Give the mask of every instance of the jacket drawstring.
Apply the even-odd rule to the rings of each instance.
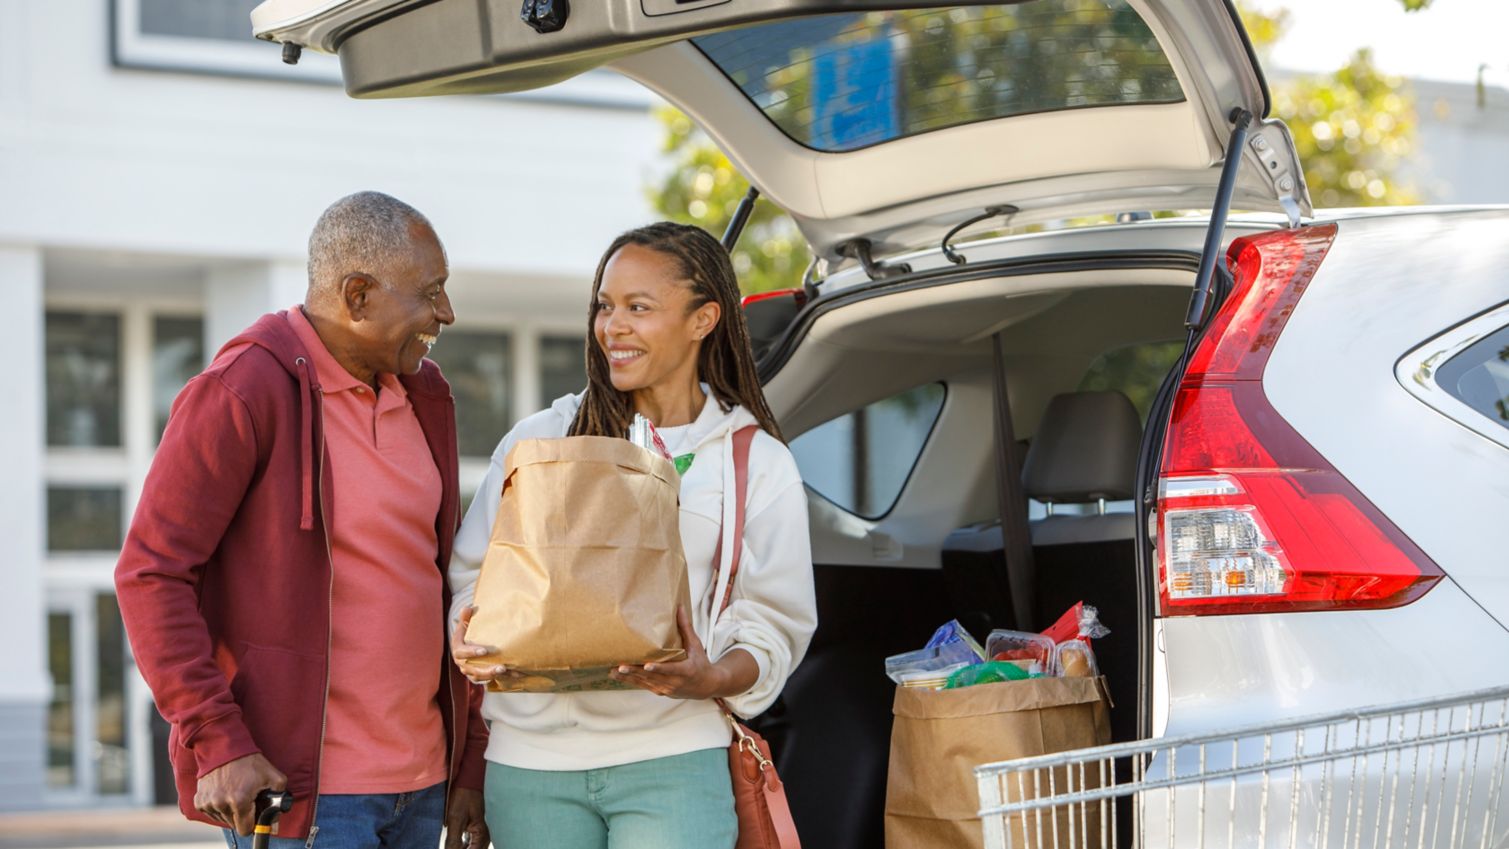
[[[313,401],[309,371],[311,367],[306,358],[301,356],[295,360],[300,392],[301,406],[301,504],[302,509],[300,524],[300,530],[310,531],[314,529],[313,509],[315,478],[313,467]]]

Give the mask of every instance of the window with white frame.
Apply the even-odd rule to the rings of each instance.
[[[47,551],[115,553],[122,543],[126,516],[125,490],[128,483],[144,474],[145,469],[130,469],[132,455],[149,455],[165,426],[172,401],[184,384],[204,366],[204,319],[195,315],[148,313],[141,309],[109,311],[55,306],[45,313],[46,430],[48,450]],[[131,422],[125,395],[129,386],[142,386],[150,401],[142,411],[152,420]],[[143,434],[139,445],[131,445],[135,433]]]
[[[47,391],[47,444],[51,447],[117,448],[122,446],[121,410],[122,328],[119,314],[81,311],[48,311],[45,328],[46,350],[45,368]]]
[[[112,53],[115,64],[122,67],[253,76],[336,83],[342,80],[336,57],[307,52],[296,66],[282,63],[279,46],[253,38],[249,13],[261,0],[112,0]]]
[[[249,37],[249,15],[261,0],[135,0],[139,10],[139,28],[144,34],[241,41]]]
[[[123,369],[124,352],[122,319],[120,313],[62,309],[48,311],[45,320],[46,430],[50,467],[46,501],[48,552],[110,552],[120,548],[124,518],[123,493],[124,484]]]
[[[254,38],[249,14],[262,0],[110,0],[113,30],[111,39],[112,61],[120,67],[298,80],[340,84],[342,79],[338,58],[306,49],[295,66],[282,63],[279,45]],[[542,89],[499,95],[503,99],[524,99],[618,108],[646,109],[658,101],[648,90],[615,72],[595,69],[569,80]]]
[[[502,331],[447,330],[430,356],[440,366],[455,399],[458,437],[458,452],[461,457],[489,457],[498,442],[513,424],[514,364],[513,339],[509,333]]]
[[[540,368],[541,406],[547,406],[562,396],[581,392],[586,385],[584,337],[577,335],[550,334],[541,337],[539,357]]]
[[[153,320],[152,383],[151,389],[155,439],[160,440],[170,414],[172,404],[181,388],[206,365],[204,320],[198,316],[156,315]]]

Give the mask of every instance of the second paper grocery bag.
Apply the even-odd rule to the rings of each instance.
[[[900,687],[896,691],[885,810],[885,844],[888,849],[935,847],[939,849],[978,849],[985,844],[979,815],[980,803],[974,768],[982,764],[1100,745],[1110,742],[1108,706],[1103,678],[1038,678],[940,690]],[[1086,845],[1080,834],[1100,834],[1099,809],[1090,812],[1094,821],[1072,820],[1068,809],[1056,809],[1025,824],[1019,818],[1010,823],[1013,847],[1028,849],[1071,846],[1068,837],[1073,826],[1074,846]],[[1058,787],[1067,786],[1063,767],[1056,776]],[[1007,790],[1012,799],[1020,798],[1013,787]],[[1064,834],[1055,845],[1051,835]]]
[[[676,605],[690,605],[686,566],[679,533],[679,477],[672,462],[622,439],[597,437],[521,440],[505,458],[505,481],[489,547],[482,565],[473,603],[477,607],[466,634],[467,641],[496,648],[496,653],[472,661],[478,665],[502,664],[517,674],[489,685],[492,690],[538,692],[622,688],[607,673],[617,665],[682,660],[686,655],[675,621]]]

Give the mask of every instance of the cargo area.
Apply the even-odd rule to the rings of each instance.
[[[1137,458],[1148,406],[1183,346],[1180,321],[1191,275],[1184,260],[1165,254],[1164,268],[1104,269],[978,279],[857,298],[810,321],[798,351],[766,386],[791,440],[808,486],[820,624],[806,658],[761,726],[772,741],[804,842],[833,847],[881,846],[895,684],[884,674],[885,657],[920,648],[939,625],[955,619],[983,644],[992,629],[1043,630],[1078,601],[1096,607],[1109,635],[1094,641],[1094,654],[1108,686],[1113,741],[1139,738],[1139,702],[1145,698],[1139,665],[1139,595],[1133,503]],[[993,416],[995,333],[999,338],[1030,538],[1031,576],[1014,575],[1002,529]],[[1012,587],[1030,586],[1030,598],[1014,601]],[[808,367],[822,372],[823,380],[808,381]],[[842,333],[843,348],[823,342]]]

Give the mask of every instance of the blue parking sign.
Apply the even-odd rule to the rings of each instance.
[[[849,150],[894,138],[899,135],[900,92],[899,70],[888,33],[875,38],[847,44],[830,44],[812,60],[811,99],[814,108],[813,145],[826,150]]]

